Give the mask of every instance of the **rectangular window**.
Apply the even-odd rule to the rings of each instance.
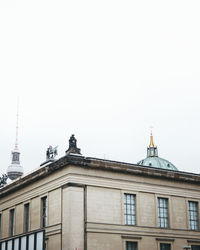
[[[44,243],[45,237],[45,232],[44,230],[42,231],[35,231],[31,233],[28,233],[21,235],[16,236],[11,239],[5,239],[5,240],[0,242],[0,249],[3,250],[45,250],[45,241]]]
[[[189,222],[190,230],[198,230],[199,227],[198,222],[198,202],[189,201],[188,203],[189,213]]]
[[[30,204],[28,203],[24,205],[24,232],[28,232],[29,231],[30,217]]]
[[[160,250],[171,250],[171,244],[160,243]]]
[[[133,194],[124,194],[124,212],[125,224],[128,225],[136,225],[136,214],[135,207],[136,209],[135,202],[136,204],[135,199],[135,195]]]
[[[42,216],[41,217],[42,227],[46,227],[47,225],[47,197],[43,197],[41,200],[42,209],[40,210],[42,210],[41,212],[42,214],[41,213]]]
[[[0,235],[1,237],[2,225],[2,214],[0,214]]]
[[[126,245],[126,250],[137,250],[138,249],[137,246],[137,242],[128,242],[127,240]]]
[[[200,250],[200,245],[192,245],[191,248],[191,250]]]
[[[169,224],[168,226],[168,199],[166,198],[158,198],[158,223],[160,228],[168,228]]]
[[[13,236],[14,234],[14,209],[11,209],[10,212],[10,236]]]

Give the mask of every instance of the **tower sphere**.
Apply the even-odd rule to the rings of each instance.
[[[18,149],[16,147],[12,152],[12,162],[10,166],[8,166],[7,170],[7,174],[10,179],[13,180],[14,180],[19,177],[23,175],[24,171],[22,166],[20,164],[20,153]]]

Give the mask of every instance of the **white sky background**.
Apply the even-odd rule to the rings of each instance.
[[[155,142],[158,146],[159,156],[171,161],[179,170],[200,173],[200,163],[199,158],[200,146],[200,28],[199,1],[171,0],[167,1],[117,0],[91,0],[64,0],[36,0],[32,1],[28,0],[0,0],[0,111],[1,121],[0,132],[1,172],[6,172],[7,167],[10,163],[10,151],[14,149],[17,95],[20,99],[19,134],[19,146],[21,153],[21,162],[26,172],[30,171],[39,166],[45,159],[45,152],[49,145],[58,146],[59,157],[63,156],[65,151],[68,147],[68,139],[73,132],[77,139],[83,155],[135,163],[146,157],[146,148],[149,143],[149,126],[153,125]]]

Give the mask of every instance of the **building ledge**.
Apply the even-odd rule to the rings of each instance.
[[[10,193],[20,189],[33,183],[45,177],[62,168],[70,165],[77,166],[87,169],[91,169],[100,170],[119,173],[155,178],[160,179],[164,179],[174,181],[190,183],[198,185],[200,184],[200,175],[196,174],[178,171],[168,170],[151,167],[143,166],[135,164],[114,161],[95,158],[72,155],[66,155],[56,161],[37,169],[31,173],[23,176],[14,181],[0,189],[0,198],[4,197]]]

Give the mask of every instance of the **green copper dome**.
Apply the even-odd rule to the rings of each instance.
[[[150,140],[150,144],[148,148],[147,149],[147,156],[146,158],[142,160],[137,163],[139,165],[148,166],[162,169],[173,170],[178,171],[178,169],[170,162],[162,158],[158,157],[158,152],[157,147],[154,143],[152,134],[151,132]]]
[[[140,165],[148,166],[158,168],[172,170],[178,171],[178,169],[170,162],[164,159],[157,156],[155,157],[148,157],[138,162],[137,164]]]

